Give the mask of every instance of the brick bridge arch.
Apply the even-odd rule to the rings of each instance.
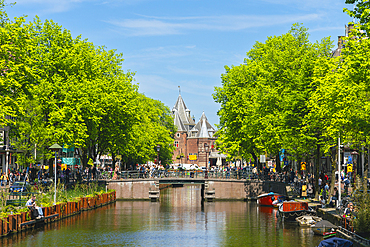
[[[225,179],[183,178],[154,178],[152,179],[134,179],[112,180],[107,180],[107,189],[116,189],[117,200],[150,200],[150,195],[152,194],[159,193],[159,184],[174,184],[178,185],[185,184],[199,184],[202,188],[202,198],[206,198],[207,194],[212,196],[213,199],[218,200],[247,200],[256,198],[259,194],[271,192],[279,193],[287,196],[286,184],[279,182],[268,181],[248,180]]]

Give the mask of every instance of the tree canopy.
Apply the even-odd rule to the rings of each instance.
[[[241,153],[250,154],[256,159],[257,155],[265,152],[278,154],[281,148],[290,149],[292,153],[298,156],[309,148],[310,135],[303,131],[305,117],[309,112],[308,103],[311,92],[315,90],[316,86],[313,79],[313,74],[316,62],[321,58],[327,58],[330,54],[331,42],[329,38],[324,38],[321,42],[309,43],[307,29],[295,23],[289,32],[280,36],[268,37],[265,43],[257,42],[251,50],[247,53],[247,57],[240,66],[225,67],[226,73],[222,75],[222,87],[215,87],[214,100],[222,105],[218,113],[220,120],[218,144],[230,154]]]
[[[133,83],[135,73],[122,71],[122,55],[113,50],[108,50],[104,47],[98,47],[87,40],[82,40],[80,36],[73,38],[69,31],[50,20],[43,22],[36,16],[32,22],[26,24],[23,16],[10,22],[6,15],[4,2],[0,0],[0,7],[3,22],[0,26],[0,72],[0,92],[4,99],[1,103],[2,117],[1,122],[11,127],[12,146],[24,152],[18,154],[19,162],[25,164],[49,157],[48,147],[55,142],[68,147],[77,147],[81,149],[81,158],[85,166],[90,158],[94,159],[101,154],[119,155],[124,158],[123,162],[137,161],[144,162],[156,159],[155,145],[161,145],[162,160],[167,161],[171,159],[174,126],[169,109],[160,102],[146,97],[138,92],[138,85]],[[34,149],[37,149],[38,158],[33,156]]]

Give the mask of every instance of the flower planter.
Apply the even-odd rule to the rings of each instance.
[[[8,234],[9,230],[9,223],[8,218],[4,218],[3,221],[3,235],[4,235]]]
[[[67,203],[62,203],[61,205],[60,203],[61,213],[62,217],[65,217],[67,214]]]
[[[55,205],[55,210],[56,212],[59,216],[60,219],[62,215],[61,216],[61,211],[60,204],[56,204],[58,205]]]
[[[3,221],[4,220],[0,219],[0,236],[4,235],[3,230]]]
[[[89,208],[92,208],[93,206],[93,199],[90,197],[88,200]]]
[[[14,231],[14,215],[8,215],[9,229],[9,231]]]
[[[19,223],[20,225],[22,222],[22,215],[21,214],[17,214],[16,217],[16,230],[19,231],[22,229],[19,227]]]
[[[26,216],[27,212],[22,212],[21,215],[21,223],[26,222]]]
[[[87,197],[79,198],[78,201],[64,203],[60,203],[56,205],[51,206],[42,208],[45,217],[55,214],[59,216],[45,221],[47,223],[58,219],[59,218],[63,218],[74,214],[79,213],[83,210],[92,209],[115,201],[116,197],[116,192],[110,192],[108,193],[99,194],[92,197]],[[18,214],[10,215],[6,218],[0,220],[0,236],[6,235],[10,232],[20,231],[23,229],[28,228],[28,226],[19,227],[20,224],[27,222],[31,220],[31,211],[23,212]]]
[[[88,199],[84,197],[83,199],[83,203],[82,206],[84,210],[86,210],[88,206],[87,202],[88,204],[87,200]]]

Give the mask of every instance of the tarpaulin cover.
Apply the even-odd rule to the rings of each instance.
[[[336,237],[334,237],[321,241],[318,247],[350,247],[354,244],[351,241],[344,239]]]

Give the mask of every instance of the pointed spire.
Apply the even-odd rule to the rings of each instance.
[[[202,118],[204,119],[201,119],[201,128],[199,133],[199,137],[202,138],[208,138],[210,137],[208,133],[206,119]],[[203,118],[203,115],[202,116]]]
[[[186,131],[186,127],[185,126],[181,120],[179,114],[179,113],[176,109],[174,112],[174,125],[177,126],[177,131]]]
[[[214,129],[208,121],[206,116],[204,112],[203,112],[201,117],[197,124],[193,127],[191,131],[193,132],[197,132],[196,138],[212,138],[215,131]]]
[[[201,121],[204,120],[208,121],[208,120],[204,112],[203,110],[203,112],[200,119]]]

